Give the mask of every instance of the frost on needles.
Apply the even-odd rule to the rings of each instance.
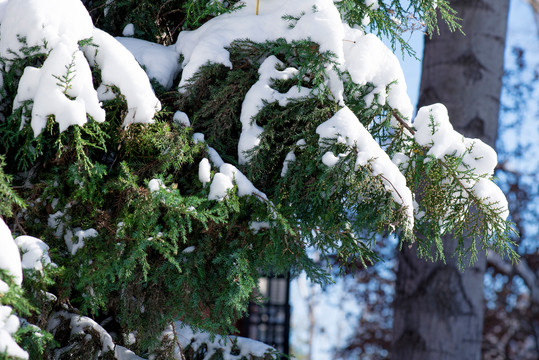
[[[268,359],[276,356],[270,347],[239,338],[212,337],[208,334],[233,334],[235,321],[245,313],[248,302],[254,299],[259,275],[306,271],[313,281],[326,282],[330,276],[307,256],[307,249],[315,246],[326,260],[336,257],[343,267],[353,259],[367,264],[378,259],[375,241],[379,236],[397,236],[402,244],[417,241],[420,254],[431,259],[444,258],[442,236],[449,234],[460,244],[455,255],[462,266],[475,259],[476,252],[491,249],[514,258],[506,198],[492,180],[497,154],[480,140],[464,138],[452,128],[443,104],[421,108],[415,119],[398,59],[376,36],[385,33],[402,42],[397,33],[407,19],[416,19],[435,31],[436,10],[452,25],[456,19],[445,1],[412,1],[407,13],[399,2],[308,0],[262,0],[256,16],[256,0],[238,2],[188,1],[177,11],[184,26],[175,43],[165,46],[147,41],[160,35],[132,27],[147,40],[116,38],[95,27],[80,0],[10,0],[0,5],[0,69],[2,77],[0,136],[2,150],[0,239],[10,254],[0,256],[0,354],[21,359],[52,354],[57,357],[98,356],[120,359],[207,357]],[[123,3],[102,1],[102,18],[117,21]],[[463,237],[472,237],[472,247],[464,247]]]

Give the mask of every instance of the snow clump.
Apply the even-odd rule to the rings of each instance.
[[[317,127],[316,132],[320,137],[319,142],[322,147],[325,139],[334,139],[339,143],[345,144],[350,147],[355,149],[356,153],[355,171],[361,166],[371,165],[373,176],[380,176],[386,190],[391,193],[394,201],[402,206],[406,210],[408,231],[412,229],[414,225],[413,204],[413,199],[411,191],[406,184],[406,179],[399,169],[391,160],[387,154],[378,144],[352,111],[348,107],[344,107],[337,112],[334,116]],[[324,164],[330,167],[336,165],[340,157],[348,156],[345,154],[340,154],[336,155],[329,151],[324,154],[323,160]]]
[[[94,27],[91,19],[83,4],[76,0],[20,0],[8,2],[4,9],[0,29],[0,57],[7,59],[6,68],[10,68],[12,62],[27,56],[20,48],[25,47],[36,47],[40,53],[48,54],[41,68],[27,66],[20,79],[17,93],[13,105],[14,110],[23,106],[31,106],[31,119],[23,118],[22,127],[29,121],[35,136],[39,135],[45,127],[49,116],[53,115],[62,132],[72,125],[84,125],[90,116],[96,122],[105,122],[105,112],[101,106],[100,95],[106,93],[107,87],[116,86],[126,98],[128,110],[124,125],[136,122],[147,123],[152,121],[154,115],[161,107],[159,100],[155,97],[147,76],[131,54],[113,37]],[[103,82],[97,90],[93,87],[91,67],[100,67]]]
[[[413,125],[416,131],[414,137],[418,144],[429,148],[427,154],[437,159],[443,159],[447,154],[458,158],[462,157],[462,163],[458,170],[465,171],[471,169],[473,174],[481,179],[476,181],[469,178],[461,179],[462,184],[473,191],[477,197],[483,200],[485,205],[494,205],[498,207],[501,219],[506,220],[509,214],[507,199],[499,187],[489,179],[493,174],[497,161],[497,155],[494,149],[479,139],[467,138],[454,130],[450,122],[446,107],[441,104],[435,104],[428,106],[422,107],[414,120]],[[427,157],[424,161],[430,161]]]

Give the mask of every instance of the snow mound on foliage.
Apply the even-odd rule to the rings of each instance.
[[[429,148],[427,154],[437,159],[442,159],[447,155],[462,158],[462,163],[459,167],[460,171],[471,170],[474,175],[481,178],[476,181],[469,178],[461,179],[461,183],[466,187],[471,189],[486,205],[496,205],[500,211],[500,217],[506,220],[509,214],[507,199],[499,187],[488,178],[493,175],[497,160],[497,155],[494,149],[479,139],[467,138],[454,130],[450,122],[446,107],[442,104],[435,104],[420,108],[413,124],[416,131],[414,137],[418,144]]]
[[[289,41],[309,39],[320,45],[320,52],[330,51],[335,54],[337,63],[342,64],[344,60],[342,45],[344,33],[339,13],[332,0],[267,0],[260,3],[259,15],[256,15],[257,0],[246,0],[244,7],[232,13],[221,15],[212,19],[195,31],[184,31],[180,33],[176,45],[177,51],[184,56],[182,77],[179,85],[181,89],[200,67],[208,62],[221,64],[232,67],[226,47],[235,40],[242,39],[248,39],[255,42],[262,42],[283,38]],[[331,74],[328,85],[338,100],[342,100],[343,85],[337,79],[332,68],[328,67],[326,71]],[[286,15],[299,17],[298,21],[292,23],[281,19]]]
[[[19,251],[17,246],[13,239],[11,232],[2,219],[0,219],[0,269],[7,271],[8,274],[12,276],[15,284],[20,286],[22,282],[22,272],[21,261]],[[19,329],[19,319],[16,315],[12,314],[13,310],[8,306],[0,306],[0,353],[5,353],[9,356],[19,359],[28,359],[28,355],[15,341],[12,336]],[[8,291],[9,287],[7,283],[0,279],[0,296]]]
[[[212,342],[210,333],[192,331],[191,327],[184,325],[181,321],[174,322],[174,331],[170,327],[164,334],[165,336],[176,337],[178,344],[184,349],[189,346],[196,352],[204,343],[207,348],[207,358],[211,357],[214,353],[221,352],[223,360],[239,360],[243,358],[250,358],[253,356],[263,358],[267,354],[271,354],[275,353],[275,349],[270,346],[258,341],[246,338],[235,336],[215,336]],[[181,360],[183,357],[177,344],[174,355],[174,359]],[[233,347],[240,351],[233,356]]]
[[[269,56],[261,65],[258,71],[260,75],[259,79],[249,90],[245,96],[242,106],[240,118],[242,125],[242,130],[238,144],[238,157],[240,165],[249,162],[248,152],[260,144],[260,136],[263,132],[263,128],[257,124],[252,118],[264,107],[266,101],[268,103],[278,101],[280,106],[286,106],[290,100],[297,98],[309,96],[310,89],[295,86],[289,89],[287,93],[281,93],[270,87],[271,83],[276,80],[289,80],[299,72],[294,68],[288,68],[281,71],[276,69],[279,65],[281,68],[284,64],[274,56]]]
[[[179,61],[179,56],[174,47],[169,47],[139,39],[123,37],[116,37],[116,39],[132,53],[140,65],[144,67],[150,79],[154,79],[166,89],[171,89],[174,79],[178,74],[181,68]]]
[[[15,240],[15,242],[19,248],[22,253],[22,269],[33,269],[39,272],[43,272],[43,265],[53,264],[48,254],[49,246],[44,242],[40,239],[30,236],[24,235],[18,236]]]
[[[116,86],[125,97],[127,104],[128,112],[124,120],[124,126],[134,123],[151,123],[156,112],[161,109],[161,105],[154,93],[147,75],[130,52],[117,40],[105,32],[94,27],[92,35],[92,41],[99,47],[87,46],[84,47],[85,54],[88,59],[91,66],[98,66],[101,72],[102,83],[100,87]]]
[[[88,120],[88,116],[99,123],[105,121],[105,112],[100,105],[98,93],[104,93],[103,89],[94,90],[90,66],[98,66],[101,71],[102,86],[116,86],[127,100],[128,110],[124,125],[136,122],[149,123],[160,108],[160,104],[154,94],[147,76],[130,53],[122,45],[109,35],[93,27],[92,20],[82,3],[77,0],[20,0],[8,2],[5,7],[2,22],[0,26],[0,57],[10,60],[25,58],[36,53],[48,54],[41,68],[27,66],[21,77],[12,108],[17,109],[24,105],[31,106],[31,119],[23,118],[21,128],[30,120],[34,135],[38,136],[44,129],[50,115],[54,115],[54,119],[59,125],[60,132],[72,125],[84,125]],[[31,54],[27,53],[30,46],[39,49]],[[6,68],[10,67],[12,62],[6,61]]]
[[[369,83],[374,85],[374,89],[367,97],[367,106],[371,105],[377,95],[379,104],[384,106],[386,102],[391,107],[399,111],[404,119],[411,120],[413,110],[413,106],[407,94],[407,88],[403,72],[398,60],[394,53],[377,37],[373,34],[366,34],[362,31],[357,29],[353,29],[344,23],[346,41],[343,42],[346,69],[350,74],[352,81],[357,84],[364,85]],[[389,84],[391,84],[388,89],[386,89]]]
[[[316,130],[320,137],[320,145],[324,146],[324,139],[335,139],[337,143],[347,144],[346,145],[355,149],[356,153],[355,171],[361,166],[371,165],[373,176],[380,176],[387,191],[392,194],[393,200],[405,208],[407,219],[407,227],[410,231],[414,227],[413,200],[411,190],[407,187],[405,178],[398,168],[365,128],[353,112],[348,107],[344,107],[337,112],[333,117],[318,126]],[[323,159],[326,166],[335,166],[340,156],[345,154],[340,154],[336,155],[331,152],[326,152]]]
[[[54,336],[62,322],[69,322],[70,336],[89,334],[98,337],[101,344],[101,354],[97,355],[102,355],[108,352],[113,351],[115,346],[111,336],[104,328],[92,319],[87,317],[65,311],[59,311],[52,315],[47,326],[47,331],[51,332]]]
[[[18,248],[13,238],[10,230],[3,220],[0,218],[0,269],[6,270],[13,278],[15,284],[21,286],[23,277],[20,256]]]
[[[28,359],[28,355],[15,341],[12,336],[19,328],[19,318],[15,315],[12,314],[12,308],[8,306],[0,306],[0,353],[6,353],[9,358],[22,359]]]
[[[209,21],[195,31],[185,31],[180,33],[176,46],[177,51],[184,56],[182,77],[180,83],[180,90],[206,62],[217,63],[232,67],[227,48],[234,40],[247,39],[256,42],[261,42],[283,38],[289,42],[296,40],[308,39],[320,45],[320,52],[329,51],[334,54],[338,70],[349,72],[352,81],[360,85],[371,84],[375,87],[366,99],[371,104],[376,97],[379,104],[383,105],[387,104],[398,111],[406,120],[411,119],[413,108],[406,92],[406,84],[397,57],[375,36],[366,34],[343,23],[332,0],[300,0],[296,1],[276,0],[268,0],[260,5],[259,15],[256,15],[256,0],[247,0],[244,7],[232,13],[219,16]],[[243,103],[241,115],[242,130],[238,147],[238,157],[240,165],[249,162],[247,152],[258,145],[264,129],[251,120],[267,102],[278,101],[281,106],[285,106],[290,99],[311,95],[311,89],[293,87],[285,95],[269,87],[275,79],[289,79],[297,75],[298,70],[290,68],[280,71],[275,68],[284,64],[271,55],[261,65],[259,71],[259,79],[248,92]],[[344,105],[342,80],[338,77],[332,65],[326,65],[326,82],[336,101]],[[296,16],[297,20],[285,21],[282,16]],[[328,157],[327,161],[336,161]]]
[[[53,49],[60,43],[76,43],[81,40],[91,38],[93,29],[93,23],[85,7],[80,1],[68,0],[19,0],[15,1],[8,1],[0,27],[1,36],[0,41],[0,56],[10,59],[26,57],[21,50],[21,39],[25,39],[26,47],[43,46],[47,42],[47,49]]]

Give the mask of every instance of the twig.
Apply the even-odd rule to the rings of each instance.
[[[393,117],[404,127],[413,135],[415,135],[415,130],[409,125],[404,120],[397,112],[393,110],[392,113]]]
[[[174,338],[179,350],[181,358],[181,360],[186,360],[183,350],[179,341],[179,339],[175,329],[175,324],[173,323],[169,324],[171,325]]]

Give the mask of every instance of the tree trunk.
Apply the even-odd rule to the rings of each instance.
[[[462,272],[457,269],[456,260],[451,256],[455,249],[455,240],[445,239],[446,263],[438,262],[434,263],[416,258],[416,247],[406,248],[400,253],[395,297],[392,356],[393,360],[420,360],[425,359],[448,360],[479,360],[481,356],[481,339],[483,323],[483,277],[486,265],[485,255],[480,255],[476,264]],[[466,37],[458,32],[450,32],[445,24],[440,23],[440,35],[425,39],[419,106],[440,102],[446,105],[454,128],[467,137],[479,138],[494,147],[497,134],[500,95],[502,83],[504,50],[509,0],[459,0],[451,2],[453,7],[463,19],[462,24]]]

